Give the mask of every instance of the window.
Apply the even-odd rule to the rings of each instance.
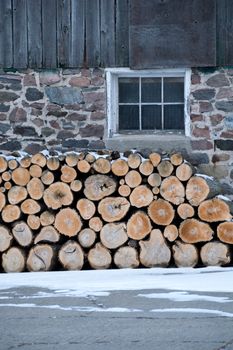
[[[108,108],[108,137],[121,134],[159,134],[167,132],[189,135],[189,126],[187,108],[187,102],[188,88],[190,84],[190,70],[186,69],[180,70],[175,69],[165,70],[132,71],[129,69],[107,69],[107,76]]]

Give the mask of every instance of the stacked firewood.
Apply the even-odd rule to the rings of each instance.
[[[187,162],[177,153],[165,158],[157,153],[151,153],[146,160],[138,152],[129,152],[123,156],[116,152],[83,152],[52,156],[41,153],[32,156],[14,157],[0,157],[0,254],[1,270],[6,272],[39,271],[66,269],[70,270],[87,268],[102,269],[112,267],[124,268],[168,266],[186,267],[220,265],[231,264],[231,259],[233,239],[232,202],[221,195],[221,185],[212,178],[196,174],[193,166]]]

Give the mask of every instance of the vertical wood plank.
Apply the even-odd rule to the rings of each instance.
[[[34,68],[41,68],[42,66],[42,29],[41,6],[41,0],[33,1],[35,0],[27,0],[28,25],[28,63],[29,67]]]
[[[84,63],[84,52],[85,30],[85,0],[71,0],[71,42],[69,58],[69,66],[72,67],[82,67]]]
[[[101,66],[104,67],[110,67],[115,66],[115,0],[101,0],[101,7],[100,11],[101,17],[101,35],[100,39],[101,43]]]
[[[12,21],[12,11],[11,0],[6,0],[4,1],[0,1],[0,67],[12,67],[13,63],[13,54]]]
[[[217,0],[217,27],[216,31],[217,53],[217,65],[221,66],[233,65],[233,38],[232,34],[233,30],[233,20],[232,22],[233,14],[233,4],[232,0]]]
[[[100,5],[99,0],[86,0],[85,4],[86,4],[85,12],[86,16],[86,24],[85,22],[86,30],[86,55],[85,62],[88,67],[98,67],[100,64]]]
[[[13,0],[13,53],[14,51],[13,58],[13,66],[16,68],[26,68],[28,64],[28,56],[27,33],[27,11],[26,0]]]
[[[68,67],[69,65],[69,57],[71,41],[71,35],[70,10],[71,12],[70,0],[57,0],[57,39],[58,61],[58,66],[61,67]]]
[[[116,66],[124,67],[128,67],[129,65],[129,0],[116,0]]]
[[[42,66],[45,68],[53,68],[57,67],[57,42],[56,23],[57,19],[56,8],[56,0],[42,0]]]

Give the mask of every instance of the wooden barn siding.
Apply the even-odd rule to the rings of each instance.
[[[129,0],[4,0],[0,0],[0,67],[7,68],[49,68],[64,67],[68,68],[83,67],[118,67],[129,66]],[[233,0],[212,0],[217,3],[216,40],[216,65],[233,65]],[[166,66],[166,59],[163,64]]]

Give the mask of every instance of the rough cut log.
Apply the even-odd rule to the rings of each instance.
[[[1,175],[0,178],[0,183],[1,185],[3,181]]]
[[[58,170],[60,166],[60,162],[58,158],[56,157],[50,157],[52,158],[48,158],[47,161],[47,168],[52,171],[54,171]]]
[[[171,224],[167,226],[166,226],[164,230],[164,236],[168,241],[173,242],[177,239],[178,235],[179,235],[177,226],[176,226],[172,224]]]
[[[154,152],[149,155],[149,159],[155,168],[156,167],[157,167],[161,161],[161,155],[158,153]]]
[[[7,191],[11,189],[12,187],[12,183],[8,181],[4,183],[4,187]]]
[[[6,198],[5,194],[0,192],[0,211],[2,211],[2,210],[6,204]]]
[[[78,233],[78,240],[80,244],[83,248],[90,248],[95,243],[96,237],[96,232],[93,230],[89,228],[86,228],[82,230]]]
[[[174,169],[174,167],[170,161],[168,160],[162,160],[158,166],[157,165],[157,169],[161,177],[169,177],[172,173]]]
[[[85,198],[80,198],[82,199],[78,200],[76,207],[79,213],[84,220],[88,220],[92,217],[94,216],[96,209],[95,204],[91,201]]]
[[[179,153],[175,153],[171,155],[170,158],[171,163],[175,166],[178,166],[182,164],[183,162],[183,156]]]
[[[27,225],[33,230],[38,230],[40,227],[40,218],[37,216],[33,214],[29,215],[28,214],[27,221]]]
[[[22,212],[25,214],[36,214],[40,212],[41,208],[40,204],[36,201],[32,199],[25,199],[27,200],[23,201],[20,207]]]
[[[70,167],[67,165],[63,165],[61,168],[61,181],[66,183],[70,183],[76,179],[77,173],[75,169],[71,167]]]
[[[232,221],[230,222],[224,222],[219,224],[217,228],[217,235],[220,240],[221,241],[225,243],[232,244],[233,244],[233,223]]]
[[[228,264],[231,262],[231,255],[229,246],[226,244],[217,241],[215,242],[210,242],[204,245],[201,249],[200,253],[201,259],[204,265],[209,266],[220,266]]]
[[[158,195],[160,192],[160,188],[156,186],[152,188],[152,193],[155,195]],[[158,197],[154,196],[154,199],[158,199],[156,198]]]
[[[43,197],[44,201],[48,208],[57,209],[63,206],[67,206],[71,204],[73,200],[73,195],[70,189],[69,185],[62,182],[56,182],[52,184],[44,191],[44,195]]]
[[[127,231],[128,237],[129,237],[135,240],[140,240],[144,238],[150,233],[152,228],[150,220],[148,216],[142,211],[137,211],[137,212],[133,214],[130,218],[127,223]]]
[[[19,162],[21,167],[24,168],[29,168],[31,164],[31,156],[27,155],[26,156],[22,158]]]
[[[35,164],[31,165],[29,169],[29,174],[30,172],[31,177],[40,178],[42,174],[42,168],[38,165]]]
[[[25,267],[25,254],[22,249],[15,247],[11,247],[7,252],[2,255],[2,266],[5,272],[9,273],[13,273],[20,272],[24,271]]]
[[[91,175],[86,179],[85,184],[84,193],[87,198],[94,201],[98,201],[105,197],[109,196],[115,192],[117,185],[116,181],[112,178],[106,175]]]
[[[119,195],[123,197],[127,197],[129,196],[131,192],[131,188],[127,185],[123,184],[124,185],[120,185],[118,189],[118,191]]]
[[[161,184],[160,189],[160,193],[163,198],[168,201],[176,205],[178,205],[184,202],[185,193],[185,189],[182,183],[175,176],[171,176],[169,177],[164,179]]]
[[[5,181],[10,181],[12,176],[11,173],[12,172],[6,171],[2,173],[2,180]]]
[[[10,231],[7,227],[0,225],[0,252],[3,252],[7,250],[11,245],[11,244],[13,237]]]
[[[25,247],[29,246],[32,242],[33,238],[32,232],[30,228],[24,221],[19,221],[21,222],[18,222],[13,226],[12,233],[15,239],[18,243],[20,246]]]
[[[27,184],[30,180],[30,175],[29,171],[25,168],[19,167],[12,171],[12,179],[16,185],[22,186],[26,186]]]
[[[195,219],[186,219],[180,224],[179,231],[179,235],[183,242],[187,243],[191,243],[206,242],[212,240],[214,232],[213,231],[209,224],[200,221]]]
[[[31,163],[39,166],[42,168],[45,167],[46,163],[47,165],[47,160],[45,156],[41,153],[36,153],[38,154],[33,155],[31,159]]]
[[[197,248],[192,244],[183,243],[178,241],[172,246],[172,249],[174,261],[177,267],[194,267],[197,265],[199,257]]]
[[[120,179],[119,182],[120,185],[124,185],[125,184],[125,180],[124,179]]]
[[[194,206],[198,206],[200,203],[206,199],[211,198],[220,193],[221,193],[221,189],[219,183],[215,181],[208,177],[202,178],[204,177],[198,176],[194,176],[189,179],[189,180],[186,186],[186,197],[190,204]]]
[[[54,181],[54,175],[51,171],[47,170],[43,171],[43,172],[41,176],[41,180],[44,185],[51,185]]]
[[[227,220],[231,220],[232,219],[232,215],[230,213],[230,209],[228,205],[224,201],[219,198],[213,198],[215,199],[206,200],[201,203],[198,208],[198,215],[201,220],[209,222],[215,222]]]
[[[93,164],[92,166],[94,170],[98,173],[103,174],[108,174],[111,170],[111,165],[110,161],[105,158],[98,158]]]
[[[50,242],[55,243],[59,241],[60,237],[59,233],[58,232],[54,227],[50,225],[51,226],[46,226],[42,228],[36,237],[35,236],[34,244],[38,244],[38,243],[43,241],[44,242]]]
[[[101,215],[104,221],[108,222],[112,222],[119,221],[123,218],[124,218],[128,211],[130,207],[130,203],[129,202],[126,198],[122,197],[108,197],[101,200],[98,206],[98,211]]]
[[[104,247],[101,243],[97,243],[94,248],[91,249],[88,254],[88,261],[91,267],[95,269],[106,269],[110,267],[112,260],[111,254],[110,253],[108,249]]]
[[[81,181],[79,180],[75,180],[71,182],[70,187],[73,192],[79,192],[82,188],[83,185]]]
[[[54,214],[50,211],[43,211],[45,212],[41,213],[40,218],[40,222],[42,226],[48,226],[53,224],[55,220],[55,218]]]
[[[132,170],[128,172],[125,177],[125,182],[130,188],[134,188],[140,185],[142,181],[142,178],[139,172],[135,170]]]
[[[89,225],[90,229],[91,229],[96,232],[100,232],[103,226],[103,222],[99,217],[95,216],[96,217],[92,217],[89,221]]]
[[[46,244],[39,244],[41,245],[37,245],[30,249],[30,250],[26,263],[27,269],[30,271],[35,271],[33,272],[42,271],[48,271],[52,269],[54,262],[55,258],[55,254],[54,250],[50,245]]]
[[[38,200],[42,198],[44,193],[44,186],[41,180],[40,179],[35,177],[36,178],[32,178],[27,185],[27,190],[30,197],[35,200]]]
[[[156,229],[155,229],[151,231],[150,237],[148,241],[141,241],[139,242],[140,248],[140,261],[143,266],[148,267],[167,267],[170,261],[171,257],[171,252],[160,230]]]
[[[70,167],[76,167],[79,159],[79,157],[77,153],[68,153],[65,158],[65,160],[66,164]]]
[[[148,177],[147,181],[151,187],[159,187],[161,184],[161,176],[157,173],[153,173]]]
[[[95,155],[94,155],[90,153],[89,153],[85,156],[85,160],[89,162],[88,163],[92,164],[93,163],[94,163],[96,159]]]
[[[8,168],[11,170],[13,170],[17,168],[18,167],[18,163],[16,159],[10,159],[8,162]]]
[[[128,240],[128,236],[126,231],[126,227],[125,223],[111,223],[104,225],[100,233],[100,239],[102,244],[107,248],[111,249],[115,249],[121,246]]]
[[[132,247],[122,247],[118,249],[114,255],[114,264],[119,268],[134,268],[138,267],[140,263],[139,261],[138,254],[136,249]]]
[[[141,185],[135,188],[134,188],[129,198],[132,206],[139,208],[148,206],[153,200],[153,194],[151,190],[145,185]]]
[[[141,156],[137,153],[131,153],[128,157],[128,166],[132,169],[136,169],[140,166],[141,162]]]
[[[187,163],[182,163],[184,164],[179,165],[176,170],[176,177],[181,181],[188,181],[192,176],[194,172],[194,170],[192,166],[191,165]]]
[[[116,159],[112,164],[112,170],[113,174],[120,177],[124,176],[128,173],[129,169],[128,163],[125,160],[121,159]]]
[[[177,209],[177,212],[180,218],[182,218],[184,220],[188,218],[190,218],[194,216],[195,212],[193,207],[188,203],[183,203],[179,205]]]
[[[171,204],[168,202],[162,199],[157,199],[159,200],[155,200],[149,205],[148,210],[148,214],[151,219],[155,224],[165,226],[169,225],[173,221],[175,213],[173,208]]]
[[[59,251],[58,256],[59,260],[64,268],[67,270],[81,270],[83,266],[84,262],[84,256],[83,251],[79,244],[73,240],[69,240],[63,245]]]
[[[154,167],[151,161],[149,160],[145,160],[140,164],[139,169],[140,173],[145,176],[148,176],[153,173],[154,169]]]
[[[6,158],[2,156],[0,156],[0,173],[2,173],[6,171],[8,167],[8,164]]]
[[[77,169],[78,167],[79,172],[84,173],[88,173],[90,171],[91,167],[91,166],[84,158],[83,160],[79,160],[77,164]]]
[[[65,208],[65,209],[60,210],[56,216],[54,225],[57,230],[62,234],[69,237],[75,236],[80,231],[82,227],[82,223],[80,217],[77,212],[73,209],[69,208]]]
[[[17,205],[13,205],[9,204],[4,207],[1,214],[2,214],[2,220],[7,223],[13,222],[19,219],[21,214],[21,212],[18,206]]]

